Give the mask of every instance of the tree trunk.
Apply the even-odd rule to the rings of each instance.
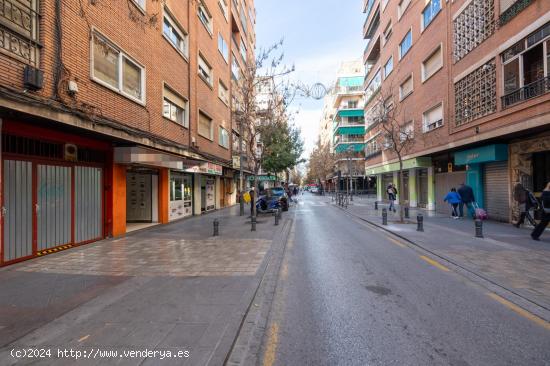
[[[400,222],[403,223],[404,221],[404,211],[403,198],[402,200],[403,194],[404,185],[403,166],[403,162],[401,157],[399,155],[399,175],[400,185],[399,190],[401,191],[398,196],[399,197],[398,201],[400,212]]]

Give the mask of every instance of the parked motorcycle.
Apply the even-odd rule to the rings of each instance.
[[[279,200],[277,197],[269,197],[266,195],[261,195],[256,202],[256,209],[258,213],[269,213],[273,212],[277,209],[280,209],[281,207]]]

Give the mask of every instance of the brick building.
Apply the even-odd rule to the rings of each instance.
[[[367,148],[366,173],[378,179],[378,199],[383,199],[383,188],[390,182],[398,183],[398,164],[390,146],[385,143],[375,108],[396,106],[403,131],[412,132],[415,140],[405,157],[404,187],[399,187],[400,192],[412,207],[420,206],[446,213],[448,209],[442,198],[449,189],[465,182],[474,188],[477,201],[486,208],[491,218],[504,221],[514,221],[517,216],[517,205],[512,196],[513,187],[519,182],[539,194],[550,177],[550,85],[548,81],[550,66],[550,3],[542,0],[521,1],[505,0],[458,0],[451,2],[436,0],[417,2],[409,0],[366,0],[364,9],[367,16],[364,28],[364,38],[368,40],[364,55],[367,75],[365,79],[366,99],[366,129],[365,140]]]
[[[0,264],[5,264],[100,239],[155,224],[159,224],[233,204],[236,200],[232,145],[231,81],[253,56],[255,45],[253,0],[201,0],[197,1],[109,0],[80,1],[58,0],[4,0],[0,8],[0,119],[2,127],[2,252]]]

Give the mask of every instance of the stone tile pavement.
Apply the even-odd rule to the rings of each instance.
[[[210,214],[133,233],[121,238],[101,241],[0,269],[0,366],[16,364],[61,365],[221,365],[230,349],[274,247],[284,242],[292,222],[291,213],[284,213],[280,226],[275,227],[270,216],[260,217],[257,232],[251,232],[247,218],[237,216],[238,208],[233,207]],[[120,352],[145,350],[168,351],[189,351],[189,358],[120,357]],[[94,350],[119,352],[116,358],[101,357],[82,359],[58,358],[57,350],[70,349],[90,352]],[[11,350],[32,347],[51,349],[56,357],[48,359],[16,359],[10,355]],[[216,218],[220,220],[220,237],[212,238],[212,221]]]

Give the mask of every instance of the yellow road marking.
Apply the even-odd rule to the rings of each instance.
[[[550,331],[550,323],[547,321],[525,310],[505,299],[496,294],[492,293],[488,293],[487,295],[516,313],[532,321],[546,329]]]
[[[425,256],[420,256],[421,260],[422,259],[433,266],[443,271],[448,272],[450,271],[450,269],[441,264],[434,260]]]
[[[88,335],[87,335],[83,337],[78,340],[79,343],[84,341],[90,337],[89,333]]]
[[[264,356],[263,365],[266,366],[272,366],[275,361],[275,354],[277,346],[278,340],[278,335],[279,327],[277,323],[274,323],[271,327],[269,331],[269,336],[266,351]]]
[[[400,247],[404,248],[408,247],[407,246],[399,241],[394,239],[390,237],[387,238],[393,243]]]

